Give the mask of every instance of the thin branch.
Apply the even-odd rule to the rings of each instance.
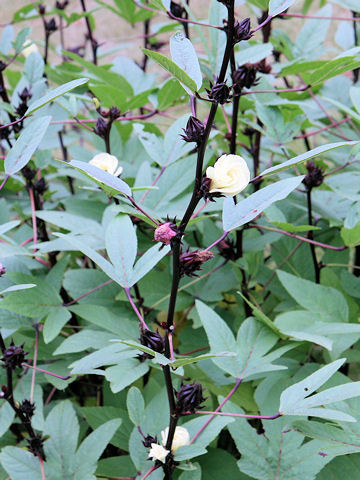
[[[277,228],[254,224],[250,224],[248,228],[256,228],[262,230],[267,230],[286,235],[304,242],[313,244],[323,248],[338,251],[342,251],[347,249],[349,247],[345,246],[337,247],[313,240],[303,237],[299,235],[293,234]]]
[[[130,288],[126,287],[128,288],[124,288],[125,293],[132,307],[138,318],[143,329],[148,330],[149,330],[149,328],[141,315],[131,296],[130,292]]]
[[[225,398],[219,405],[215,411],[213,412],[206,412],[211,414],[211,416],[198,431],[194,436],[191,441],[190,443],[193,443],[201,434],[210,423],[231,397],[232,397],[239,387],[242,381],[240,378],[237,378],[234,386],[227,396]]]
[[[240,96],[252,94],[263,93],[280,93],[301,92],[305,91],[311,88],[311,85],[307,85],[302,87],[297,88],[277,89],[261,90],[243,91],[240,95]]]
[[[204,250],[206,251],[208,251],[210,250],[215,246],[225,239],[226,237],[229,233],[229,231],[225,231],[221,237],[220,237],[208,247]]]
[[[32,368],[33,368],[31,384],[30,395],[30,402],[33,403],[34,392],[35,386],[35,382],[37,366],[38,347],[39,343],[39,333],[38,324],[34,325],[35,333],[35,338],[34,353],[33,364]]]
[[[271,416],[254,415],[246,414],[240,414],[232,413],[220,412],[216,410],[217,411],[211,412],[213,411],[195,411],[195,414],[200,414],[208,415],[210,414],[214,416],[216,415],[223,416],[227,416],[243,418],[256,419],[262,419],[273,420],[278,418],[282,416],[283,415],[279,412]],[[191,443],[195,440],[193,439]]]
[[[110,284],[114,282],[114,280],[109,280],[95,287],[68,303],[64,303],[63,306],[66,307],[73,305],[75,303],[76,303],[83,298],[84,298],[98,290],[105,286]]]
[[[320,16],[314,15],[298,14],[286,13],[282,13],[278,16],[299,18],[313,19],[320,20],[318,19],[325,20],[330,20],[349,21],[356,22],[360,21],[360,18],[354,17],[350,17],[330,16]]]

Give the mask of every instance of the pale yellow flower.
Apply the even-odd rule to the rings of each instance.
[[[114,156],[104,152],[105,153],[100,153],[94,156],[92,160],[91,159],[89,163],[111,174],[111,175],[118,176],[122,173],[123,169],[120,165],[118,168],[118,159]]]
[[[178,426],[179,427],[176,427],[174,435],[171,449],[173,453],[179,448],[182,446],[191,444],[190,443],[190,437],[189,433],[186,428]],[[161,432],[162,444],[166,445],[169,430],[169,426],[166,429]]]
[[[166,456],[169,454],[169,450],[167,450],[161,445],[152,442],[148,457],[152,459],[153,461],[158,460],[162,462],[163,463],[165,463]]]
[[[31,53],[35,53],[39,52],[39,50],[36,44],[32,42],[30,41],[32,40],[27,40],[24,45],[25,47],[22,51],[21,53],[27,58]]]
[[[215,163],[213,167],[208,167],[206,170],[206,177],[212,180],[209,189],[210,194],[216,192],[221,193],[227,196],[232,196],[236,195],[246,188],[250,180],[250,172],[246,162],[241,156],[231,154],[227,155],[222,155]]]

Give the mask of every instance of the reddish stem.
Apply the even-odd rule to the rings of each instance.
[[[303,237],[299,235],[293,234],[277,228],[264,226],[262,225],[251,224],[248,228],[256,228],[262,230],[262,229],[267,230],[286,235],[304,242],[316,245],[323,248],[338,251],[342,251],[348,248],[349,247],[345,246],[338,247],[330,245]]]
[[[213,243],[208,247],[204,250],[206,251],[209,251],[211,249],[223,240],[224,240],[229,233],[229,231],[225,231],[221,237],[220,237]]]
[[[254,29],[250,32],[253,34],[264,27],[265,26],[274,18],[273,16],[269,15],[265,20]]]
[[[35,357],[34,355],[34,362],[35,366],[32,366],[26,363],[22,363],[23,366],[33,369],[33,376],[35,375],[35,371],[38,371],[54,377],[58,378],[62,380],[67,380],[71,378],[71,376],[63,376],[53,373],[41,368],[37,367],[36,368]]]
[[[0,186],[0,190],[2,190],[2,189],[5,185],[10,177],[10,175],[6,174],[3,181]]]
[[[288,17],[300,18],[313,19],[333,20],[346,21],[360,21],[360,18],[354,17],[348,17],[328,16],[320,16],[312,15],[298,14],[284,13],[280,13],[279,17],[283,16]]]
[[[34,194],[32,187],[28,188],[31,206],[32,221],[33,229],[33,252],[37,251],[36,245],[37,247],[37,240],[38,236],[37,231],[36,210]]]
[[[132,196],[128,196],[128,197],[130,201],[137,210],[138,210],[144,215],[157,226],[161,225],[155,220],[140,207],[136,202]]]
[[[29,368],[33,368],[31,385],[30,394],[30,401],[32,404],[33,400],[35,384],[35,381],[37,366],[38,346],[39,342],[39,333],[38,326],[36,325],[34,326],[35,330],[35,340],[34,351],[33,366]]]
[[[241,383],[242,379],[237,378],[236,381],[235,385],[229,393],[217,408],[214,412],[207,412],[211,414],[211,416],[204,424],[194,436],[191,441],[190,443],[193,443],[201,434],[209,424],[215,417],[216,415],[237,390],[239,387]]]
[[[241,414],[232,413],[218,412],[217,410],[213,412],[211,411],[195,411],[195,414],[203,414],[207,415],[209,414],[214,415],[227,416],[244,418],[257,419],[264,419],[271,420],[279,418],[279,417],[283,415],[279,412],[277,414],[270,416],[255,415]],[[191,415],[191,412],[187,413]]]
[[[244,95],[262,93],[283,93],[296,92],[300,92],[308,90],[311,86],[312,85],[306,85],[306,86],[298,88],[294,88],[265,90],[261,90],[245,91],[241,93],[241,96]]]
[[[81,299],[93,293],[101,288],[114,282],[113,280],[109,280],[97,286],[85,293],[68,303],[64,304],[62,305],[66,307],[67,307],[77,302]]]
[[[149,330],[149,328],[141,315],[137,307],[133,301],[130,292],[130,288],[126,287],[128,288],[124,288],[124,290],[129,301],[141,324],[142,328],[146,330]]]
[[[20,244],[21,248],[22,247],[33,241],[33,237],[30,238],[21,243]]]
[[[320,129],[316,130],[312,132],[307,133],[293,137],[296,139],[300,139],[309,137],[323,132],[330,129],[347,122],[351,120],[351,118],[350,117],[346,117],[346,118],[339,121],[334,122],[327,126]]]

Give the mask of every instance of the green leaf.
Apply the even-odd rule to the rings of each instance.
[[[203,303],[197,300],[196,307],[210,343],[211,349],[211,353],[218,353],[222,351],[236,352],[236,358],[214,358],[212,360],[217,366],[236,378],[243,380],[256,374],[263,373],[270,371],[283,369],[287,367],[272,364],[272,362],[294,346],[285,346],[267,354],[276,344],[279,338],[271,330],[263,326],[253,318],[249,318],[242,323],[238,333],[236,342],[231,331],[224,321],[216,313]]]
[[[296,166],[304,162],[309,159],[334,149],[346,146],[352,146],[360,143],[356,141],[352,141],[350,142],[338,142],[320,146],[306,152],[282,163],[281,164],[267,169],[261,173],[261,177],[272,175],[276,172],[278,173],[291,167]]]
[[[174,361],[169,364],[172,368],[177,368],[204,360],[210,359],[218,357],[234,357],[236,353],[228,352],[219,352],[221,353],[211,354],[206,354],[195,357],[185,357],[178,359]]]
[[[79,171],[86,174],[89,178],[97,183],[101,187],[109,194],[112,195],[120,193],[129,196],[131,195],[131,189],[124,181],[117,177],[95,166],[85,162],[73,160],[67,164]]]
[[[43,333],[45,343],[49,343],[57,337],[61,330],[71,317],[71,313],[64,307],[59,307],[52,310],[46,319],[44,324]]]
[[[311,395],[328,380],[341,366],[345,361],[345,359],[340,359],[325,366],[303,380],[293,385],[282,392],[280,399],[280,404],[279,411],[284,415],[297,415],[312,416],[350,422],[357,420],[351,416],[342,412],[325,408],[323,406],[328,404],[338,402],[347,399],[360,396],[360,382],[352,382],[327,389],[316,394]]]
[[[174,458],[175,460],[180,462],[181,461],[188,460],[195,457],[203,455],[207,453],[206,449],[200,446],[196,445],[184,445],[177,449],[175,453]]]
[[[241,297],[250,307],[255,317],[272,330],[275,334],[279,336],[279,338],[286,339],[287,337],[282,332],[279,328],[277,328],[273,321],[268,317],[260,310],[249,300],[239,291],[237,292]]]
[[[145,403],[142,395],[140,391],[137,387],[131,387],[128,392],[126,403],[130,420],[134,423],[135,426],[140,426],[143,422],[145,411]]]
[[[303,175],[299,177],[293,177],[281,180],[266,187],[259,190],[237,204],[235,204],[233,199],[229,197],[225,198],[223,206],[223,227],[224,231],[230,231],[239,227],[251,221],[274,202],[284,199],[300,184],[304,177]]]
[[[321,230],[321,228],[319,227],[308,225],[295,225],[285,222],[275,221],[270,222],[277,227],[290,233],[306,232],[308,231]]]
[[[99,427],[84,439],[76,453],[74,469],[74,480],[81,480],[92,477],[96,469],[96,463],[120,426],[121,424],[121,419],[115,419],[108,421]]]
[[[197,90],[197,86],[194,80],[174,62],[165,56],[157,52],[143,48],[142,50],[148,57],[156,62],[178,80],[184,88],[187,87],[191,92],[195,93]]]
[[[133,275],[131,279],[131,285],[133,285],[143,278],[148,272],[152,271],[156,264],[165,256],[170,252],[171,248],[169,245],[165,247],[162,243],[158,243],[145,252],[139,259],[136,263],[133,271]]]
[[[29,451],[11,446],[3,448],[0,455],[0,460],[2,465],[9,475],[12,480],[24,480],[25,478],[28,480],[42,480],[40,465],[38,458],[31,454]],[[47,470],[45,466],[45,471],[47,475]]]
[[[316,475],[332,457],[319,455],[329,444],[324,442],[314,441],[304,442],[304,436],[287,428],[287,424],[282,423],[283,419],[278,419],[271,422],[264,422],[265,433],[260,433],[243,419],[237,419],[227,427],[241,455],[238,465],[240,471],[252,478],[260,480],[315,480]],[[224,406],[223,411],[244,414],[243,410],[231,401]]]
[[[120,284],[124,287],[132,287],[133,267],[137,253],[137,239],[134,227],[129,216],[125,215],[119,215],[112,219],[107,228],[105,234],[105,242],[108,255],[114,267],[116,274],[120,280]]]
[[[31,318],[44,316],[50,314],[54,308],[59,308],[62,304],[62,300],[55,289],[48,283],[40,278],[24,274],[11,272],[7,274],[11,280],[17,283],[26,282],[32,283],[36,285],[35,287],[28,289],[21,290],[9,293],[1,302],[1,308]]]
[[[25,111],[25,116],[28,116],[47,104],[51,102],[57,98],[74,89],[88,82],[90,80],[87,78],[81,78],[76,80],[71,81],[52,90],[51,90],[39,99],[31,103],[26,112]]]
[[[347,322],[349,313],[348,305],[343,295],[337,290],[331,287],[326,287],[295,276],[283,271],[277,271],[278,277],[283,286],[296,301],[300,305],[314,313],[321,314],[323,321],[336,322],[340,321]]]
[[[71,245],[75,247],[79,251],[83,253],[96,263],[100,267],[103,272],[120,285],[122,286],[122,280],[116,273],[114,268],[110,262],[108,261],[93,249],[82,242],[75,236],[69,235],[65,235],[57,232],[53,234],[64,239]]]
[[[173,62],[182,70],[195,82],[197,90],[200,90],[202,83],[202,75],[197,55],[195,50],[190,40],[181,32],[178,32],[170,38],[170,50]],[[181,83],[186,92],[190,95],[193,89],[189,89],[185,84]]]
[[[295,0],[270,0],[269,4],[268,15],[273,16],[279,15],[279,14],[283,12],[291,6],[297,1]]]
[[[9,152],[5,160],[5,173],[8,175],[13,175],[22,169],[30,160],[35,151],[40,144],[51,121],[51,116],[45,116],[30,121],[21,133],[18,139]]]
[[[57,476],[56,472],[60,470],[65,478],[71,478],[74,472],[73,465],[74,467],[75,454],[77,446],[79,431],[79,427],[74,408],[68,399],[59,403],[51,410],[46,419],[44,430],[45,434],[51,436],[44,444],[45,453],[47,457],[47,466],[55,473],[55,477]]]
[[[350,229],[345,227],[341,228],[341,236],[346,246],[350,247],[354,247],[360,245],[360,222],[358,222],[356,226]]]
[[[128,346],[134,349],[139,350],[152,356],[154,359],[153,358],[154,363],[158,363],[162,365],[167,365],[171,363],[172,362],[168,358],[161,354],[145,346],[133,341],[129,340],[120,340],[114,339],[113,342],[118,342]]]

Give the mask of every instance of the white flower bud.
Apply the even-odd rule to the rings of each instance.
[[[190,443],[190,437],[189,433],[186,428],[178,426],[179,427],[176,427],[173,439],[171,451],[174,452],[179,448],[182,446],[191,444]],[[166,445],[169,430],[169,426],[163,431],[161,432],[162,444]]]
[[[22,54],[26,57],[25,58],[29,57],[31,53],[35,53],[39,52],[37,45],[30,40],[29,39],[25,42],[24,46],[26,47],[22,50]]]
[[[209,193],[219,192],[227,196],[234,196],[236,195],[246,188],[250,180],[250,172],[246,162],[241,156],[231,154],[227,155],[222,155],[215,163],[213,167],[208,167],[206,170],[206,177],[211,179]]]
[[[149,456],[153,461],[158,460],[164,463],[166,458],[169,453],[169,450],[167,450],[161,445],[154,443],[152,443],[149,452]]]
[[[118,159],[114,156],[104,152],[105,153],[100,153],[94,156],[92,160],[91,159],[89,163],[111,174],[111,175],[118,176],[122,173],[123,169],[120,165],[118,168]]]

